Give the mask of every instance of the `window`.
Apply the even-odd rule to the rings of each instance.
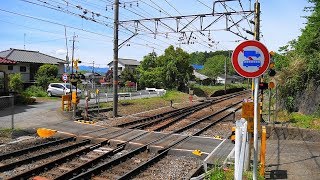
[[[56,84],[51,84],[51,87],[58,88],[58,85]]]
[[[8,70],[13,70],[13,66],[12,65],[8,65]]]
[[[26,72],[26,66],[20,66],[20,72]]]

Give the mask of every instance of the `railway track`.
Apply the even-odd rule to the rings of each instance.
[[[160,131],[181,120],[192,114],[210,106],[217,104],[226,100],[231,99],[240,95],[246,94],[246,90],[245,92],[239,92],[226,95],[201,103],[200,103],[196,105],[183,108],[174,110],[149,117],[140,119],[133,121],[128,122],[117,125],[119,127],[134,129],[137,129],[153,131]]]
[[[152,140],[147,140],[148,134],[154,132],[144,132],[124,142],[114,145],[110,145],[110,140],[119,136],[123,135],[132,131],[132,128],[139,129],[146,129],[162,122],[161,126],[157,126],[153,131],[160,131],[179,121],[195,112],[208,107],[213,104],[218,103],[245,93],[238,93],[227,96],[224,96],[213,100],[198,104],[194,107],[188,107],[171,111],[166,113],[125,123],[118,125],[120,127],[125,127],[131,129],[117,130],[110,132],[104,132],[104,128],[95,130],[95,132],[101,131],[100,137],[104,137],[104,140],[93,144],[90,139],[78,140],[74,137],[67,138],[47,143],[1,155],[0,178],[11,179],[27,179],[36,176],[46,177],[50,179],[130,179],[137,176],[144,179],[150,177],[150,172],[156,171],[149,167],[153,165],[160,166],[164,163],[172,160],[172,158],[168,153],[172,148],[188,140],[194,136],[198,136],[233,114],[240,108],[240,101],[232,104],[209,115],[205,116],[160,137]],[[126,146],[131,142],[138,139],[144,139],[145,143],[134,149],[130,149]],[[149,152],[149,146],[162,142],[166,141],[160,150],[153,153]],[[189,167],[190,171],[198,168],[199,164],[196,160],[192,160],[195,164]],[[173,136],[178,133],[183,134],[187,136]],[[19,157],[17,160],[13,161],[14,157]],[[23,167],[26,163],[30,167]]]

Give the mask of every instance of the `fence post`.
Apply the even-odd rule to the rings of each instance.
[[[12,106],[11,104],[12,111],[11,124],[11,128],[14,129],[14,96],[11,96],[11,100]]]
[[[261,142],[261,146],[260,159],[261,162],[259,163],[261,164],[260,175],[263,176],[265,175],[265,164],[266,148],[266,128],[264,125],[262,128]]]
[[[247,121],[243,118],[239,119],[241,120],[236,121],[235,140],[235,166],[234,179],[237,180],[241,180],[244,167],[244,163],[246,148],[246,142],[248,138],[247,133]]]
[[[97,96],[98,100],[98,115],[100,112],[100,97],[99,93],[97,94],[98,98]]]
[[[106,97],[106,102],[108,102],[108,93],[105,93]]]
[[[130,100],[132,100],[132,93],[130,91]]]

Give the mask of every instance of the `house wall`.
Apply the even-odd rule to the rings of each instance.
[[[220,77],[217,77],[217,79],[216,83],[224,84],[225,83],[225,79]],[[227,76],[227,84],[234,83],[235,83],[236,80],[232,78],[228,78]]]
[[[0,71],[2,71],[6,73],[7,75],[16,73],[20,73],[22,77],[22,81],[25,82],[29,82],[30,78],[30,65],[27,63],[19,63],[15,65],[11,65],[13,66],[13,69],[12,70],[8,70],[8,66],[11,66],[9,65],[0,65]],[[20,69],[20,67],[25,67],[26,69],[26,71],[25,72],[21,72]]]
[[[8,70],[8,66],[11,66],[9,65],[0,65],[0,71],[2,71],[6,73],[7,75],[16,73],[20,73],[22,77],[22,81],[25,83],[31,82],[30,81],[30,63],[19,63],[15,65],[13,65],[12,64],[13,68],[12,70]],[[58,78],[59,77],[64,73],[64,64],[59,64]],[[26,67],[26,71],[21,73],[20,68],[22,66]]]
[[[125,69],[125,65],[124,67],[123,65],[119,63],[118,66],[118,75],[122,74],[120,73]],[[112,70],[113,70],[113,63],[109,65],[109,69]]]

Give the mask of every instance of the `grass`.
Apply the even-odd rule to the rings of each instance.
[[[308,115],[302,114],[298,112],[289,113],[286,111],[280,111],[278,114],[279,119],[278,117],[279,122],[290,122],[291,125],[295,127],[310,129],[313,129],[320,130],[320,117],[315,115]]]
[[[16,132],[23,132],[23,131],[22,129],[18,129],[4,128],[0,128],[0,137],[9,138],[11,138],[13,133]]]
[[[36,99],[38,102],[41,101],[61,101],[61,97],[36,97]]]
[[[294,126],[304,128],[311,129],[315,129],[320,130],[320,118],[312,115],[306,115],[299,113],[295,112],[290,114],[290,121]]]
[[[200,85],[196,85],[192,88],[194,89],[194,93],[199,96],[204,96],[208,97],[215,92],[220,90],[224,90],[224,85],[207,86]],[[244,88],[247,87],[243,84],[227,84],[227,89],[240,88]]]
[[[140,99],[126,100],[119,100],[119,105],[118,107],[120,116],[121,115],[127,115],[136,113],[150,110],[155,109],[166,106],[170,106],[170,100],[174,103],[180,103],[185,102],[189,100],[189,96],[188,94],[177,91],[167,91],[167,92],[164,96],[160,97],[144,98]],[[113,102],[110,102],[106,103],[101,103],[101,107],[104,108],[113,107]]]
[[[234,178],[234,167],[231,167],[223,169],[218,167],[215,167],[209,171],[208,172],[205,178],[207,180],[233,180]],[[253,179],[253,172],[251,171],[247,171],[243,173],[243,179],[247,180],[252,179]],[[258,180],[264,180],[265,178],[259,174],[258,175]],[[259,170],[258,171],[259,173]]]

